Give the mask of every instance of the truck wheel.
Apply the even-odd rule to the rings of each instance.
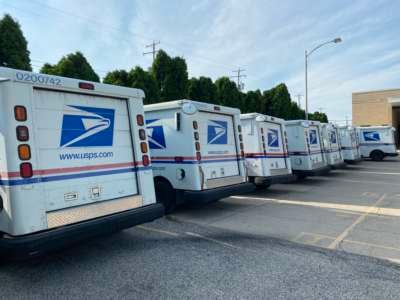
[[[260,184],[255,184],[256,190],[263,190],[267,189],[272,185],[268,183],[262,183]]]
[[[176,206],[176,193],[175,191],[169,183],[164,180],[155,180],[155,190],[157,203],[161,203],[164,207],[166,215],[171,213],[175,210]]]
[[[373,161],[382,161],[384,158],[384,154],[383,152],[378,150],[375,150],[371,152],[370,157]]]

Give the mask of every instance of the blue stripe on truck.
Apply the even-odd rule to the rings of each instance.
[[[129,173],[147,170],[151,170],[151,167],[132,167],[132,168],[112,170],[94,172],[62,175],[55,176],[39,177],[20,179],[13,179],[9,180],[5,179],[0,179],[0,185],[7,186],[14,186],[28,184],[34,184],[46,182],[58,181],[74,179],[100,176],[118,174]]]

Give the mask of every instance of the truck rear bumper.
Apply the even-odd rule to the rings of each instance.
[[[295,175],[306,176],[319,176],[328,174],[331,169],[330,166],[325,166],[320,168],[311,170],[293,170],[293,172]]]
[[[251,182],[244,183],[227,186],[211,189],[200,191],[183,191],[183,200],[187,202],[206,203],[212,202],[220,199],[234,195],[242,194],[254,191],[255,187]]]
[[[333,169],[341,169],[346,167],[346,163],[344,162],[340,162],[332,165],[329,166]]]
[[[108,234],[137,225],[143,223],[152,221],[164,215],[163,205],[157,204],[153,204],[147,206],[103,217],[42,232],[21,236],[6,236],[0,237],[0,259],[22,259],[47,253],[69,245],[74,244],[92,237]]]
[[[349,164],[355,164],[361,162],[362,160],[361,158],[357,158],[357,159],[350,160],[346,159],[344,161]]]
[[[395,157],[399,156],[399,153],[395,152],[397,153],[385,153],[383,154],[387,157]]]
[[[257,181],[259,181],[263,184],[268,186],[274,184],[289,183],[295,181],[296,177],[294,174],[286,174],[284,175],[280,175],[264,177],[257,177]]]

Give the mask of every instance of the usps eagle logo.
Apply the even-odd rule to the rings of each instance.
[[[331,132],[330,139],[332,144],[336,144],[337,143],[337,139],[336,132]]]
[[[365,131],[364,133],[363,131],[364,140],[367,141],[380,141],[380,136],[378,132],[374,131]]]
[[[63,116],[61,136],[60,147],[64,148],[71,147],[88,147],[109,146],[113,146],[113,141],[114,121],[115,111],[112,109],[78,106],[68,105],[68,113]]]
[[[207,138],[208,144],[215,144],[220,145],[227,144],[228,140],[228,133],[227,135],[228,127],[228,123],[225,121],[209,120]]]
[[[166,143],[163,126],[160,124],[161,120],[159,119],[153,119],[149,120],[146,120],[147,130],[148,141],[150,149],[165,149],[166,147]]]
[[[269,129],[267,134],[268,146],[271,147],[279,147],[279,143],[278,130],[273,129]]]
[[[310,140],[310,144],[315,145],[313,144],[318,144],[317,135],[317,131],[315,130],[310,130],[309,135]]]

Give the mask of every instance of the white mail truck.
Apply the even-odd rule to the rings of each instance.
[[[339,126],[338,128],[339,132],[339,136],[341,148],[342,155],[345,162],[350,163],[355,163],[359,161],[360,161],[361,157],[360,153],[360,149],[357,137],[356,129],[354,127],[350,126]]]
[[[334,124],[330,123],[321,123],[321,129],[323,146],[323,150],[325,159],[330,167],[334,169],[344,167],[345,165],[342,155],[341,150],[339,137],[338,128]]]
[[[245,160],[249,178],[257,187],[266,187],[272,184],[277,183],[290,182],[293,178],[290,159],[288,154],[288,150],[285,126],[285,120],[257,113],[241,114],[242,131],[244,144]]]
[[[387,157],[393,157],[398,155],[396,148],[394,135],[395,129],[390,126],[363,126],[357,127],[361,156],[363,158],[369,158],[375,161],[380,161]]]
[[[66,244],[81,241],[92,236],[116,231],[158,218],[163,215],[163,207],[156,203],[146,132],[142,99],[145,94],[140,90],[120,87],[5,68],[0,68],[0,253],[1,257],[33,255],[53,250]]]
[[[320,122],[316,121],[298,120],[294,120],[290,121],[286,121],[285,123],[287,134],[289,154],[291,161],[292,172],[297,175],[300,179],[309,176],[314,176],[328,173],[330,169],[323,154],[322,144],[321,127]]]
[[[149,143],[153,169],[157,200],[164,205],[167,212],[173,211],[176,205],[186,201],[199,202],[209,202],[235,194],[251,191],[254,187],[248,180],[244,163],[244,155],[242,131],[240,123],[240,110],[233,108],[187,100],[179,100],[149,105],[145,105],[145,110]]]

